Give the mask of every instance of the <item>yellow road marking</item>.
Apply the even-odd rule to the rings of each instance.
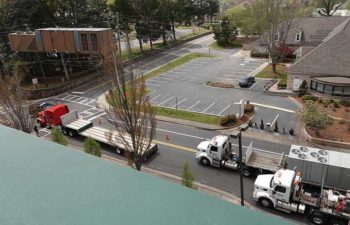
[[[163,145],[170,147],[176,148],[182,150],[194,153],[198,152],[194,149],[183,146],[178,145],[166,142],[155,140],[153,141],[158,144]]]

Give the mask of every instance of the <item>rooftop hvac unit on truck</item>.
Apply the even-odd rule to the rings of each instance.
[[[309,216],[312,222],[320,225],[325,224],[340,225],[344,225],[348,224],[350,217],[350,193],[349,178],[350,172],[349,168],[350,160],[350,154],[295,145],[292,145],[287,159],[286,168],[278,170],[275,174],[260,175],[255,179],[253,197],[258,202],[265,207],[274,208],[288,212],[295,212],[302,213],[309,212]]]

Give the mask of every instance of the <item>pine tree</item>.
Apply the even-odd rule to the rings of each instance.
[[[183,164],[182,181],[182,185],[189,188],[195,189],[195,187],[193,183],[194,182],[194,178],[190,170],[188,162],[187,161]]]
[[[84,151],[89,154],[99,157],[101,157],[101,148],[99,143],[95,140],[89,137],[85,139],[84,144]]]
[[[67,140],[64,136],[62,132],[57,128],[53,128],[53,129],[51,133],[51,140],[56,143],[66,146],[68,145],[68,141]]]

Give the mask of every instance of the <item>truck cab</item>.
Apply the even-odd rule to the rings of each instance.
[[[197,147],[198,150],[196,154],[196,159],[198,159],[202,164],[207,165],[220,166],[221,161],[224,157],[226,155],[230,153],[231,151],[231,144],[228,137],[223,135],[219,135],[214,137],[210,140],[206,140],[200,143]]]
[[[271,207],[275,208],[278,201],[289,203],[291,196],[293,192],[292,188],[293,186],[293,182],[296,176],[295,171],[291,170],[283,169],[279,169],[275,174],[261,175],[258,176],[254,184],[254,191],[253,195],[254,199],[264,206],[272,208]]]
[[[68,106],[63,104],[59,104],[51,107],[39,112],[37,117],[36,122],[39,127],[56,126],[61,126],[61,122],[62,124],[60,117],[63,115],[67,114],[69,111]]]

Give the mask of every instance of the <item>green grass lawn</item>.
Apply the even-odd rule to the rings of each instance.
[[[146,79],[149,79],[153,77],[158,76],[161,74],[166,72],[177,67],[190,61],[196,58],[203,57],[209,58],[213,58],[214,56],[207,55],[207,54],[194,53],[190,53],[188,54],[183,56],[162,66],[161,67],[150,72],[144,75],[145,80]]]
[[[236,40],[229,43],[229,44],[225,46],[225,45],[220,44],[216,41],[210,44],[208,47],[219,50],[227,49],[231,49],[240,48],[242,47],[243,41],[239,40]]]
[[[164,116],[174,118],[182,119],[187,120],[204,123],[209,124],[219,124],[220,117],[216,116],[209,115],[198,113],[190,112],[181,110],[169,109],[170,108],[155,107],[156,114],[160,116]]]
[[[272,72],[272,67],[273,66],[269,65],[266,67],[260,72],[255,76],[258,78],[272,78],[280,80],[278,84],[279,87],[286,87],[287,83],[287,70],[286,66],[282,65],[277,65],[276,70],[277,70],[277,74],[275,74]],[[276,76],[277,75],[277,78]]]

